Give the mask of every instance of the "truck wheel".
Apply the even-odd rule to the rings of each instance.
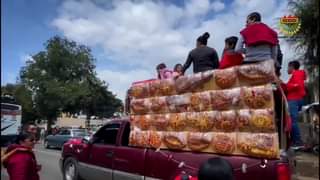
[[[49,149],[50,147],[48,143],[48,141],[44,141],[44,145],[45,149]]]
[[[81,180],[78,173],[77,161],[73,158],[67,158],[64,163],[63,168],[63,179],[66,180]]]

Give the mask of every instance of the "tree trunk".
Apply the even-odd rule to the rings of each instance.
[[[53,117],[48,117],[47,120],[47,134],[52,134],[52,127],[51,127],[53,123],[53,121],[56,119]]]
[[[90,126],[90,121],[91,113],[87,113],[85,125],[85,128],[89,128]]]

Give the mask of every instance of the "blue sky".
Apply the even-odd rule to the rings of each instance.
[[[177,63],[184,63],[188,53],[194,46],[195,40],[198,36],[207,31],[211,34],[208,45],[215,48],[220,56],[224,45],[223,41],[225,37],[238,34],[244,23],[246,15],[254,10],[262,13],[263,21],[277,30],[277,18],[286,14],[287,1],[277,0],[264,1],[256,0],[230,0],[226,1],[212,0],[199,0],[171,1],[167,0],[161,1],[136,1],[72,0],[67,1],[57,0],[1,0],[1,46],[2,50],[1,59],[1,85],[8,83],[14,83],[21,67],[24,66],[26,58],[30,55],[37,53],[44,48],[43,44],[51,37],[55,35],[64,36],[77,42],[89,46],[93,51],[93,55],[97,59],[96,63],[98,76],[109,84],[109,88],[121,98],[123,99],[125,91],[133,81],[152,78],[155,74],[154,68],[159,62],[164,62],[170,67]],[[285,61],[291,58],[290,47],[283,42],[282,49],[285,53]]]
[[[2,85],[8,82],[15,82],[16,77],[21,67],[24,63],[23,58],[30,54],[36,53],[43,48],[43,43],[50,37],[55,34],[59,34],[59,32],[49,26],[51,20],[56,14],[57,1],[46,1],[24,0],[5,0],[1,2],[1,38],[1,44],[2,52],[1,57],[2,61],[1,82]]]

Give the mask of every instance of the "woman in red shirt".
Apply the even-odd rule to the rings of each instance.
[[[6,168],[10,178],[10,180],[39,180],[39,177],[38,172],[41,168],[41,166],[37,164],[37,162],[34,154],[32,151],[36,142],[35,136],[29,133],[23,133],[19,135],[18,134],[17,143],[17,144],[10,145],[7,150],[7,154],[8,153],[15,150],[16,149],[29,149],[26,151],[27,150],[20,151],[22,150],[18,150],[7,159],[3,163]]]
[[[238,38],[234,36],[232,36],[225,39],[225,47],[223,53],[222,58],[220,62],[219,69],[223,69],[234,66],[242,64],[243,60],[244,59],[242,54],[240,53],[235,52],[234,50],[238,40]]]

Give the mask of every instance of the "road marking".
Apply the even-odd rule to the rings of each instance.
[[[40,153],[51,155],[55,156],[59,156],[60,158],[61,155],[62,154],[50,151],[44,151],[35,149],[34,151]]]

